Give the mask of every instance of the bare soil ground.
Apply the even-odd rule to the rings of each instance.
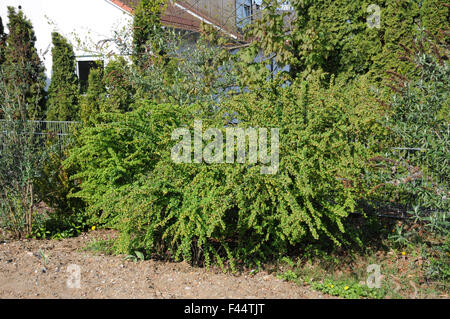
[[[140,298],[194,298],[235,298],[239,299],[252,298],[262,299],[267,298],[285,299],[310,298],[330,298],[322,294],[294,284],[277,279],[275,275],[263,271],[253,275],[246,273],[235,275],[229,273],[225,274],[219,269],[196,268],[184,263],[171,263],[151,260],[138,262],[124,260],[123,256],[114,256],[82,250],[94,239],[108,239],[112,232],[102,230],[85,233],[78,237],[60,240],[25,240],[0,242],[0,299],[15,298],[65,298],[125,298],[129,299]],[[79,288],[69,288],[68,281],[71,275],[67,270],[70,264],[79,265],[81,277]]]

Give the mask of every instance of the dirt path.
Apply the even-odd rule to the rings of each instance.
[[[60,240],[31,240],[13,241],[0,243],[0,298],[170,298],[313,298],[329,298],[319,293],[278,279],[273,275],[262,272],[252,276],[248,274],[223,274],[220,270],[197,268],[192,267],[185,263],[168,263],[150,260],[141,262],[124,261],[123,257],[98,254],[80,250],[95,238],[107,238],[108,231],[94,231],[75,238]],[[77,284],[76,277],[68,272],[69,265],[76,265],[80,267],[80,287],[76,288]],[[48,258],[42,257],[41,250]],[[71,275],[73,280],[67,283]]]

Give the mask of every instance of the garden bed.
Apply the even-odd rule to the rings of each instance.
[[[302,298],[329,298],[322,294],[279,279],[274,275],[263,271],[251,276],[250,271],[236,275],[225,274],[219,269],[194,268],[185,263],[174,263],[150,260],[136,262],[129,260],[124,260],[124,256],[109,255],[106,251],[95,250],[99,243],[106,242],[117,234],[111,231],[100,230],[84,233],[78,237],[59,240],[40,240],[30,239],[1,242],[0,247],[0,298],[151,298]],[[80,288],[68,288],[67,283],[69,276],[67,269],[70,264],[80,265],[81,273]]]

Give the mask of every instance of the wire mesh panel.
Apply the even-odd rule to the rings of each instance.
[[[447,130],[436,132],[436,133],[441,141],[438,147],[424,143],[424,147],[393,147],[391,153],[393,158],[409,167],[410,175],[418,179],[421,179],[432,184],[436,187],[442,190],[449,189],[449,177],[450,157],[449,148],[450,142],[448,138],[450,135],[450,126],[448,126]]]
[[[36,135],[44,135],[49,137],[56,138],[62,142],[66,141],[71,134],[73,129],[79,125],[79,122],[69,121],[27,121],[27,132],[31,132]],[[11,123],[5,120],[0,120],[0,143],[3,143],[3,140],[9,136],[9,131],[11,128]]]

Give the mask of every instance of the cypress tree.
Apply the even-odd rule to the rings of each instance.
[[[447,28],[448,30],[450,23],[450,7],[442,5],[445,3],[441,0],[423,0],[421,8],[421,21],[423,27],[434,35],[438,34],[439,30]]]
[[[5,52],[5,61],[3,65],[7,90],[16,97],[18,104],[18,109],[16,113],[16,117],[20,116],[23,120],[27,119],[34,120],[42,119],[45,111],[45,90],[46,82],[45,69],[42,62],[39,57],[35,45],[36,39],[32,24],[25,16],[20,9],[17,13],[13,7],[8,7],[8,24],[9,34],[6,41],[7,45]]]
[[[133,101],[134,89],[130,81],[131,71],[127,62],[122,56],[117,59],[109,62],[105,69],[104,82],[107,92],[107,98],[103,106],[102,112],[125,112],[130,110],[130,106]]]
[[[94,68],[90,70],[88,81],[88,88],[86,94],[82,99],[80,109],[80,117],[84,124],[88,124],[94,122],[94,116],[100,113],[101,109],[102,110],[106,92],[103,80],[103,71],[99,68]]]
[[[400,61],[398,58],[403,52],[402,44],[405,47],[411,47],[412,42],[417,30],[420,13],[420,9],[417,2],[413,1],[387,1],[386,6],[382,8],[381,25],[382,31],[381,35],[383,46],[381,51],[373,57],[374,64],[371,71],[374,76],[378,79],[384,78],[386,71],[391,70],[397,72],[406,72],[412,67],[408,62]]]
[[[161,16],[164,11],[166,0],[140,0],[134,14],[133,29],[133,61],[140,69],[144,68],[149,58],[148,53],[149,41],[154,40],[154,36],[161,30]],[[153,52],[153,54],[159,54],[159,52]]]
[[[0,19],[0,69],[5,60],[6,41],[6,35],[4,31],[4,27],[3,24],[1,16]]]
[[[47,104],[48,108],[47,115],[47,120],[52,121],[67,121],[76,119],[77,111],[79,86],[77,77],[75,73],[76,67],[75,57],[72,45],[62,36],[55,31],[52,35],[52,41],[53,45],[52,54],[53,63],[52,68],[52,78],[48,93],[49,97]]]
[[[0,82],[3,77],[2,68],[2,66],[5,60],[6,40],[6,35],[4,31],[3,22],[2,24],[2,19],[0,16]],[[3,103],[4,96],[0,94],[0,105],[4,104]],[[3,112],[4,111],[0,109],[0,119],[4,117]]]

